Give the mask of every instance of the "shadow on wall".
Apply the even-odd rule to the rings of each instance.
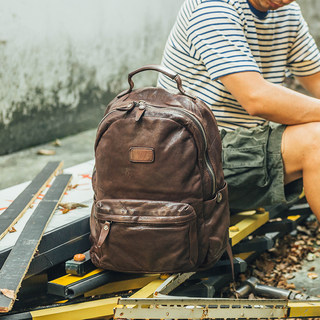
[[[97,126],[108,102],[118,93],[128,87],[126,74],[142,65],[160,63],[164,45],[182,1],[162,0],[107,0],[56,0],[52,1],[32,0],[0,0],[0,59],[1,63],[0,78],[0,155],[9,153],[75,133]],[[156,75],[152,73],[145,73],[142,80],[138,75],[135,83],[139,86],[155,84]]]

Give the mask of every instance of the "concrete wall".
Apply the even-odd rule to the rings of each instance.
[[[8,153],[83,130],[92,127],[96,127],[107,103],[115,94],[127,88],[127,73],[145,64],[160,64],[163,47],[182,0],[21,0],[0,0],[0,154]],[[137,76],[137,85],[153,84],[157,76],[149,71],[142,76]]]
[[[127,88],[127,73],[145,64],[159,63],[164,45],[179,8],[183,0],[0,0],[0,155],[8,153],[97,126],[106,105],[115,94]],[[320,44],[320,0],[300,0],[303,11],[310,25],[310,30]],[[137,86],[148,85],[155,82],[156,75],[150,72],[135,78]]]
[[[304,16],[308,23],[310,31],[317,43],[318,47],[320,47],[320,1],[318,0],[299,0],[297,1],[301,7]]]

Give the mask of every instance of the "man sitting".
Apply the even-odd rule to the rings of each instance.
[[[292,0],[185,0],[166,44],[162,64],[180,75],[186,90],[206,102],[215,115],[221,134],[223,149],[222,157],[225,177],[229,186],[230,207],[234,209],[248,209],[278,203],[289,203],[296,201],[302,190],[302,180],[307,201],[320,222],[320,54],[303,18],[298,4]],[[308,96],[294,91],[283,86],[284,80],[291,73],[314,97]],[[160,74],[158,85],[170,91],[176,90],[175,82]]]

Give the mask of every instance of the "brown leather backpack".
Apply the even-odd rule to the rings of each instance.
[[[123,272],[134,272],[169,273],[194,271],[210,267],[219,259],[226,248],[228,240],[229,214],[227,188],[224,178],[221,161],[221,143],[216,121],[210,109],[200,100],[189,95],[183,90],[179,76],[160,66],[144,66],[129,74],[128,79],[130,87],[126,92],[120,94],[108,105],[105,115],[99,124],[95,146],[95,169],[92,180],[94,192],[94,202],[90,221],[92,246],[90,252],[93,263],[101,268]],[[152,87],[134,90],[133,75],[146,70],[153,70],[161,72],[176,81],[179,94],[172,94],[161,88]]]

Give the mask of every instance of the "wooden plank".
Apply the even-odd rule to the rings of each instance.
[[[0,293],[0,312],[7,312],[11,310],[23,279],[28,270],[30,264],[36,251],[45,229],[57,207],[71,179],[71,175],[64,175],[66,174],[57,176],[52,185],[41,202],[40,202],[28,221],[0,271],[0,289],[2,290],[6,289],[9,294],[9,296]]]
[[[138,291],[129,297],[132,298],[148,298],[153,297],[154,292],[158,289],[159,286],[163,284],[166,280],[167,279],[162,279],[159,277],[154,280],[150,282],[145,286]]]
[[[30,311],[32,319],[58,320],[66,319],[67,320],[92,319],[110,319],[113,315],[113,310],[116,306],[119,299],[119,297],[114,297],[110,298],[84,302],[62,306],[58,306],[50,308],[45,308],[40,310]],[[24,317],[19,319],[25,319]]]
[[[320,313],[320,298],[319,300],[307,301],[299,301],[289,300],[288,304],[289,310],[289,314],[286,316],[289,318],[297,318],[295,317],[302,318],[308,318],[319,317]]]
[[[252,214],[240,213],[236,215],[231,217],[231,226],[229,229],[229,234],[231,241],[231,245],[233,246],[242,240],[250,234],[256,230],[264,224],[269,220],[269,215],[268,211],[263,213],[258,213]]]
[[[41,171],[22,192],[18,196],[10,205],[0,216],[0,239],[2,239],[10,229],[22,216],[25,212],[35,200],[41,192],[51,180],[61,169],[63,163],[58,161],[53,162],[49,162]]]
[[[152,281],[157,279],[159,278],[159,274],[145,274],[133,279],[130,279],[112,282],[104,285],[93,290],[89,291],[84,294],[84,297],[88,297],[109,294],[114,294],[120,292],[124,292],[126,291],[140,289],[144,287]]]

